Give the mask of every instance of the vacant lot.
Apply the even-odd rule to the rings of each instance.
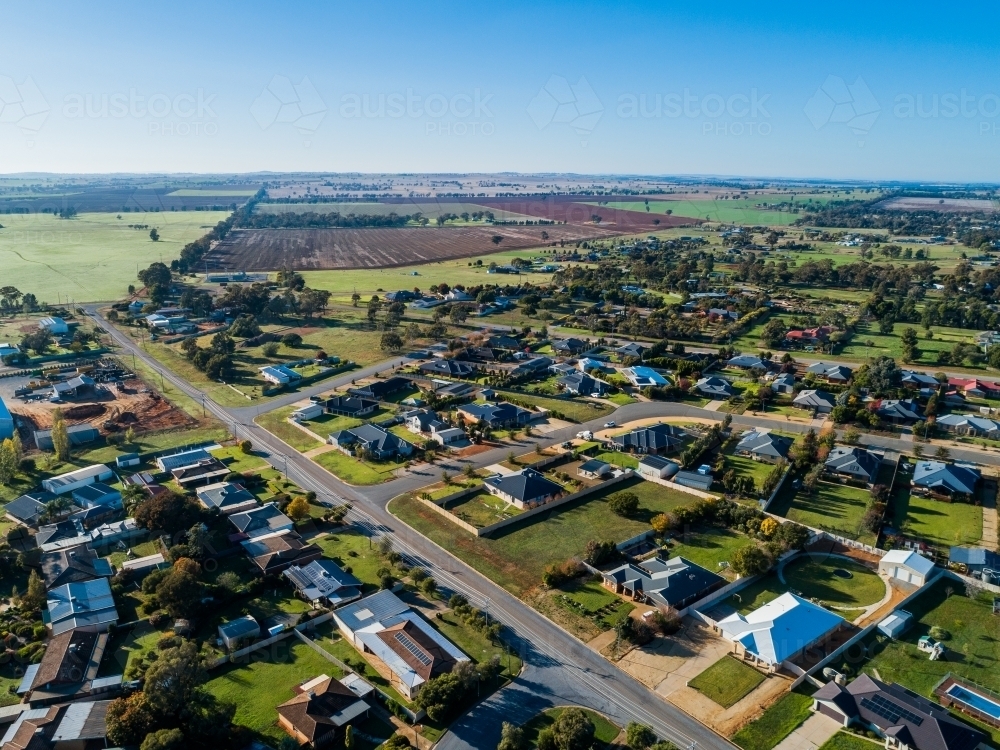
[[[727,655],[688,682],[688,686],[702,693],[721,706],[728,708],[736,703],[764,681],[765,676],[755,669]]]
[[[295,449],[304,452],[319,447],[321,443],[304,431],[287,421],[292,412],[299,408],[294,405],[277,409],[266,413],[257,418],[257,422],[268,431]],[[315,429],[307,424],[311,429]]]
[[[821,529],[868,544],[875,544],[875,535],[862,528],[862,521],[870,495],[867,490],[825,482],[818,482],[814,494],[803,488],[796,493],[791,501],[790,507],[783,503],[785,496],[777,498],[773,512],[785,515],[789,519],[808,526]]]
[[[538,585],[545,567],[582,554],[589,539],[622,541],[649,529],[649,519],[657,513],[669,511],[692,502],[694,497],[657,485],[638,480],[617,485],[608,492],[627,490],[636,493],[640,499],[640,509],[635,518],[623,518],[612,513],[603,497],[596,496],[556,508],[549,512],[496,532],[495,538],[474,537],[408,494],[395,499],[390,506],[391,511],[405,522],[518,596]]]
[[[517,392],[510,392],[513,398],[536,407],[545,409],[568,420],[579,423],[605,417],[611,413],[616,408],[606,404],[578,399],[547,398],[543,396],[529,395]],[[504,391],[499,391],[502,395]]]
[[[0,231],[0,265],[3,269],[3,283],[15,286],[22,292],[35,294],[40,301],[55,303],[59,301],[85,302],[115,300],[126,296],[129,283],[138,284],[135,272],[155,261],[169,262],[178,256],[184,245],[200,237],[228,216],[228,212],[192,212],[124,213],[95,213],[80,214],[72,219],[60,219],[51,214],[12,214],[3,216]],[[161,239],[154,243],[149,236],[149,229],[156,227]],[[144,227],[140,229],[129,228],[129,224]]]
[[[680,556],[713,572],[721,572],[719,563],[729,561],[736,550],[750,543],[749,538],[738,532],[729,529],[713,527],[705,527],[692,530],[687,530],[671,541],[670,556]]]
[[[894,496],[894,526],[906,536],[924,540],[938,547],[948,547],[958,545],[974,544],[982,537],[983,521],[982,507],[964,503],[948,503],[917,495],[912,495],[907,487],[900,487]]]
[[[499,249],[539,247],[554,241],[575,242],[579,240],[609,237],[619,233],[612,230],[589,226],[566,225],[540,226],[501,226],[370,228],[280,229],[243,229],[232,232],[205,257],[209,269],[235,269],[255,271],[289,268],[300,270],[371,268],[387,268],[424,263],[438,260],[484,255]],[[497,236],[504,238],[498,244],[492,240]]]
[[[786,694],[758,718],[738,731],[731,740],[745,750],[771,750],[783,739],[811,715],[812,700],[806,692],[805,687],[801,686],[794,691]]]

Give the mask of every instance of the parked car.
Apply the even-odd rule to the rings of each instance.
[[[604,424],[604,428],[613,428],[617,427],[617,426],[616,422],[612,420],[613,421],[609,421]]]

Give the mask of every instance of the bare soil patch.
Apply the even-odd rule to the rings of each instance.
[[[613,228],[620,233],[635,232],[701,223],[700,219],[669,215],[654,215],[649,213],[615,208],[611,205],[596,206],[585,204],[589,200],[607,200],[604,196],[550,196],[542,198],[524,198],[494,199],[476,202],[481,205],[496,209],[522,214],[541,219],[563,222],[573,225],[593,225],[595,215],[600,217],[599,225],[605,228]]]

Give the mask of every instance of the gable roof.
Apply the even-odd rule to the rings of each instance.
[[[368,711],[369,707],[366,703],[340,682],[325,675],[302,685],[297,695],[277,707],[277,712],[292,724],[294,728],[312,743]]]
[[[117,621],[118,617],[108,578],[99,578],[94,580],[70,583],[51,589],[47,596],[47,608],[53,634],[58,634],[74,628],[85,626],[95,626],[100,627]]]
[[[257,531],[264,533],[277,530],[283,527],[289,527],[293,525],[291,519],[280,511],[276,503],[272,502],[259,507],[228,516],[229,520],[240,532],[248,534]]]
[[[815,642],[844,622],[843,618],[788,591],[770,602],[744,616],[736,612],[717,623],[726,637],[742,644],[746,650],[771,665],[777,665]]]
[[[81,545],[73,548],[45,553],[40,558],[41,573],[47,589],[69,583],[113,576],[113,572],[109,561],[98,557],[96,551],[86,546]]]
[[[916,385],[922,387],[926,386],[933,387],[937,387],[939,383],[936,378],[921,372],[909,370],[900,370],[900,377],[901,383],[908,385]]]
[[[1000,423],[994,421],[986,418],[965,414],[948,414],[937,417],[936,422],[939,425],[943,425],[953,427],[967,427],[979,432],[985,432],[987,433],[1000,430]]]
[[[829,393],[822,390],[814,389],[812,390],[802,390],[793,400],[793,404],[797,406],[816,407],[833,407],[835,404],[835,397]]]
[[[883,417],[906,420],[919,420],[923,418],[918,411],[919,407],[914,399],[901,400],[891,399],[883,399],[877,403],[876,409],[878,414]]]
[[[736,451],[745,451],[757,455],[779,458],[786,458],[792,444],[792,439],[770,433],[763,433],[752,430],[744,433],[736,447]]]
[[[846,446],[836,446],[830,451],[824,465],[830,471],[865,477],[867,481],[873,482],[877,476],[881,460],[878,456],[862,448]]]
[[[938,490],[944,490],[950,493],[972,494],[981,476],[979,470],[968,466],[956,464],[948,464],[938,461],[919,461],[916,465],[911,483],[915,486]]]
[[[246,615],[218,626],[219,632],[231,640],[241,638],[252,635],[258,635],[260,632],[260,626],[254,618],[250,615]]]
[[[454,657],[413,620],[407,619],[381,630],[375,635],[414,672],[426,681],[439,674],[450,671],[458,661]]]
[[[641,591],[656,604],[675,607],[705,593],[711,588],[725,582],[723,578],[681,557],[666,559],[658,557],[638,564],[628,563],[605,573],[604,576],[634,591]]]
[[[623,448],[634,448],[638,450],[649,452],[677,448],[682,442],[682,438],[685,434],[682,430],[670,424],[660,423],[653,425],[637,428],[627,433],[613,437],[611,442],[616,446]]]
[[[330,559],[316,559],[304,566],[294,565],[287,568],[283,573],[309,601],[321,598],[330,598],[339,600],[360,594],[362,584],[357,578],[343,570]]]
[[[295,563],[306,564],[322,556],[322,549],[316,544],[307,544],[295,531],[278,534],[261,536],[241,543],[246,553],[263,573],[276,573]]]
[[[222,482],[200,488],[195,492],[198,498],[208,509],[215,508],[223,510],[252,504],[256,505],[258,501],[253,494],[240,485],[228,482]]]
[[[56,498],[55,494],[45,491],[40,491],[23,495],[8,503],[3,509],[6,514],[19,521],[28,525],[36,525],[42,512],[44,512],[46,503]]]
[[[488,477],[483,481],[504,494],[522,502],[529,502],[539,498],[561,494],[564,492],[564,487],[550,480],[534,469],[527,468],[515,474],[507,475],[499,474]]]
[[[881,562],[896,565],[903,565],[912,569],[924,576],[932,572],[934,568],[934,562],[911,550],[898,549],[889,551],[881,558]]]

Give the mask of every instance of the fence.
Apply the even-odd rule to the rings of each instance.
[[[210,669],[229,662],[235,662],[250,654],[287,638],[299,631],[312,628],[328,621],[333,617],[333,612],[327,612],[322,615],[294,626],[266,639],[258,641],[247,647],[231,652],[227,657],[220,657],[209,665]]]
[[[268,396],[291,389],[296,389],[333,376],[354,368],[357,366],[353,361],[347,361],[336,366],[324,369],[317,373],[283,385],[266,385],[262,386],[262,396]]]
[[[712,627],[716,627],[716,621],[705,614],[702,610],[709,609],[723,599],[756,581],[762,576],[756,575],[737,579],[677,612],[679,617],[683,617],[689,614]]]
[[[782,488],[787,478],[791,472],[791,465],[788,465],[777,485],[768,498],[761,507],[762,511],[767,512],[776,497]]]

